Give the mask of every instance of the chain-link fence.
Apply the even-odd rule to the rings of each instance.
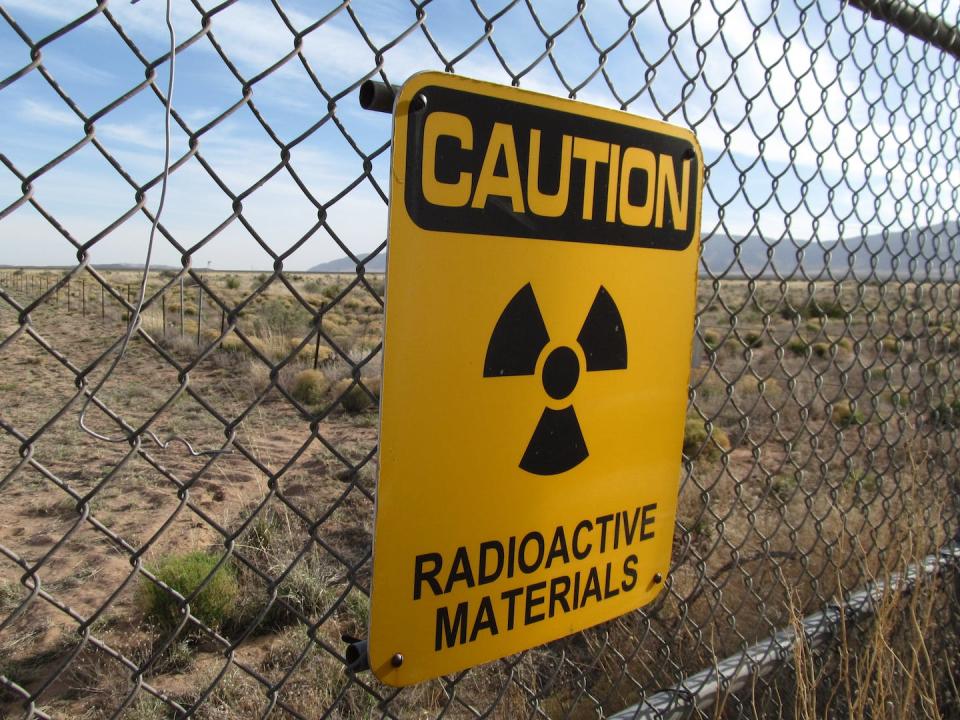
[[[660,711],[663,689],[690,700],[685,679],[732,655],[740,683],[717,669],[707,715],[881,716],[891,698],[931,717],[958,714],[956,587],[934,574],[904,600],[884,595],[867,614],[836,602],[949,543],[958,530],[960,287],[957,282],[959,181],[957,6],[826,0],[775,2],[560,2],[455,0],[332,3],[177,0],[170,15],[177,39],[166,201],[137,330],[101,389],[138,304],[141,264],[161,191],[170,43],[161,0],[127,3],[15,0],[1,5],[0,297],[0,716],[45,718],[592,717]],[[396,84],[421,69],[441,69],[624,109],[693,128],[703,147],[707,172],[697,330],[672,570],[655,604],[584,633],[457,675],[398,691],[347,669],[346,642],[366,632],[374,506],[390,119],[358,108],[357,88],[369,78]],[[829,642],[798,643],[774,662],[746,652],[819,612],[831,618]]]

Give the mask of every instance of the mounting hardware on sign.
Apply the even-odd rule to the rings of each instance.
[[[391,85],[383,82],[372,80],[368,80],[361,84],[359,91],[359,101],[362,109],[392,114],[395,97],[400,90],[399,86]]]
[[[345,658],[347,662],[347,668],[350,673],[357,673],[370,669],[367,640],[355,638],[349,635],[343,635],[341,639],[347,644],[345,652]]]
[[[373,80],[368,80],[361,84],[359,92],[359,101],[362,109],[391,114],[393,110],[394,100],[401,87]],[[418,113],[425,109],[427,105],[426,95],[418,94],[410,101],[410,112]]]

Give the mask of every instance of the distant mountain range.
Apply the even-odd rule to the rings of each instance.
[[[356,263],[348,257],[344,257],[339,259],[316,265],[310,268],[307,272],[326,273],[349,272],[351,273],[356,271]],[[364,265],[367,272],[381,273],[385,272],[386,266],[386,252],[382,252]]]
[[[801,242],[769,236],[763,238],[753,235],[737,239],[721,236],[704,238],[702,256],[704,263],[712,274],[753,277],[793,276],[826,279],[851,273],[858,278],[876,277],[883,279],[891,277],[899,279],[920,278],[952,280],[957,278],[960,261],[960,223],[953,221],[925,228],[820,242],[814,241]]]
[[[922,278],[952,280],[957,279],[960,262],[960,223],[953,221],[925,228],[820,242],[781,239],[773,235],[762,237],[755,235],[738,238],[717,235],[703,238],[702,260],[711,274],[738,277],[785,277],[823,279],[851,274],[859,278]],[[345,257],[311,267],[308,272],[355,272],[356,263]],[[365,264],[368,272],[384,272],[386,263],[385,252]]]
[[[821,279],[852,275],[858,278],[919,278],[954,280],[960,276],[960,222],[950,221],[926,228],[825,241],[807,241],[782,239],[772,234],[762,237],[755,235],[738,238],[719,235],[703,238],[702,261],[707,271],[715,276],[764,278],[783,277]],[[354,273],[357,264],[347,256],[310,267],[308,273]],[[369,273],[384,273],[386,265],[386,253],[382,252],[364,265]],[[133,263],[95,264],[100,270],[140,270],[143,266]],[[153,265],[153,270],[177,270],[181,268],[167,265]]]

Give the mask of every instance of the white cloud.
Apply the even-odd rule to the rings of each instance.
[[[76,128],[83,123],[76,114],[62,106],[58,107],[28,98],[23,100],[20,109],[20,115],[28,121],[55,126]]]

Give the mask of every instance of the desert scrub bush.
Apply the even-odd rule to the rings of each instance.
[[[784,389],[778,380],[771,378],[760,378],[756,384],[756,393],[771,402],[776,402],[782,399],[784,394]]]
[[[240,374],[246,382],[239,385],[256,394],[263,392],[271,383],[270,369],[266,366],[258,359],[250,359],[240,367]]]
[[[223,338],[218,349],[222,352],[228,354],[242,354],[248,349],[244,342],[236,335],[230,334]]]
[[[315,278],[311,278],[303,284],[303,291],[312,294],[319,294],[323,292],[324,286],[323,282],[319,279]]]
[[[807,342],[799,338],[794,338],[788,342],[787,349],[792,353],[796,355],[805,355],[809,346]]]
[[[902,347],[902,342],[894,336],[887,336],[882,339],[881,344],[883,352],[895,353],[899,352]]]
[[[295,375],[291,392],[294,398],[307,405],[315,405],[321,403],[329,390],[330,384],[323,372],[319,370],[305,369]]]
[[[708,368],[698,368],[691,371],[690,383],[690,387],[694,389],[697,395],[705,399],[722,395],[726,388],[726,384],[716,373]]]
[[[346,378],[337,383],[333,392],[340,398],[340,405],[350,414],[357,414],[363,412],[371,406],[373,401],[367,391],[356,384],[350,379]],[[363,383],[369,387],[373,382],[365,380]]]
[[[338,281],[325,286],[322,291],[323,296],[329,300],[332,300],[340,294],[345,286],[340,284]]]
[[[844,487],[856,491],[854,492],[872,494],[880,487],[882,480],[876,473],[860,468],[855,468],[848,473],[844,478],[843,483]]]
[[[713,352],[721,343],[721,337],[716,331],[708,330],[703,333],[702,338],[703,344],[706,349]]]
[[[271,355],[270,350],[266,342],[260,338],[255,336],[248,336],[247,337],[248,346],[245,342],[244,346],[247,351],[254,355],[258,352],[264,356],[269,358]]]
[[[0,612],[7,613],[19,604],[27,594],[20,584],[10,581],[4,580],[0,582]]]
[[[816,357],[821,358],[825,358],[829,356],[830,352],[830,345],[825,342],[817,342],[812,347],[813,353]]]
[[[237,289],[241,286],[240,278],[234,275],[230,275],[225,278],[224,284],[227,288],[233,290]]]
[[[272,505],[261,510],[242,537],[239,546],[240,553],[261,571],[273,577],[284,577],[276,588],[276,599],[266,612],[260,624],[266,629],[277,628],[298,622],[304,617],[315,618],[327,611],[339,592],[333,588],[334,571],[325,565],[325,559],[316,544],[299,557],[306,529],[290,514]],[[260,577],[245,567],[238,571],[240,590],[239,614],[247,624],[261,613],[269,598],[266,586]]]
[[[296,301],[290,302],[285,298],[274,297],[265,300],[257,309],[257,315],[255,319],[255,326],[259,334],[265,335],[269,333],[287,336],[294,335],[302,335],[312,322],[312,317],[308,311]]]
[[[930,421],[935,427],[948,430],[960,427],[960,399],[950,403],[939,403],[930,413]]]
[[[770,492],[773,497],[782,504],[789,501],[799,484],[797,477],[795,475],[783,474],[778,474],[770,479]]]
[[[760,333],[753,331],[749,331],[744,334],[743,339],[745,347],[753,349],[763,347],[763,339]]]
[[[709,460],[717,460],[722,452],[726,454],[731,448],[731,443],[728,434],[714,425],[708,432],[705,420],[696,417],[686,419],[684,432],[683,453],[688,457]]]
[[[148,568],[157,579],[185,597],[189,597],[213,573],[207,585],[190,601],[190,610],[193,617],[210,628],[218,629],[227,625],[234,619],[239,592],[235,570],[228,561],[214,571],[219,561],[218,556],[201,551],[195,551],[190,553],[169,555],[161,559],[155,566]],[[168,627],[175,626],[180,620],[180,605],[172,594],[144,576],[139,587],[139,603],[148,619],[162,626]]]
[[[367,282],[377,295],[383,296],[385,289],[385,280],[384,275],[380,274],[375,275],[367,274],[366,273],[365,278]]]
[[[849,401],[842,401],[833,405],[830,416],[833,423],[840,428],[845,428],[857,425],[863,425],[865,422],[865,418],[862,412],[856,408],[854,404]]]
[[[805,316],[809,318],[821,318],[842,319],[847,318],[849,314],[839,301],[818,302],[815,298],[805,309]]]
[[[800,311],[788,303],[779,310],[779,315],[782,319],[791,321],[801,317]]]

